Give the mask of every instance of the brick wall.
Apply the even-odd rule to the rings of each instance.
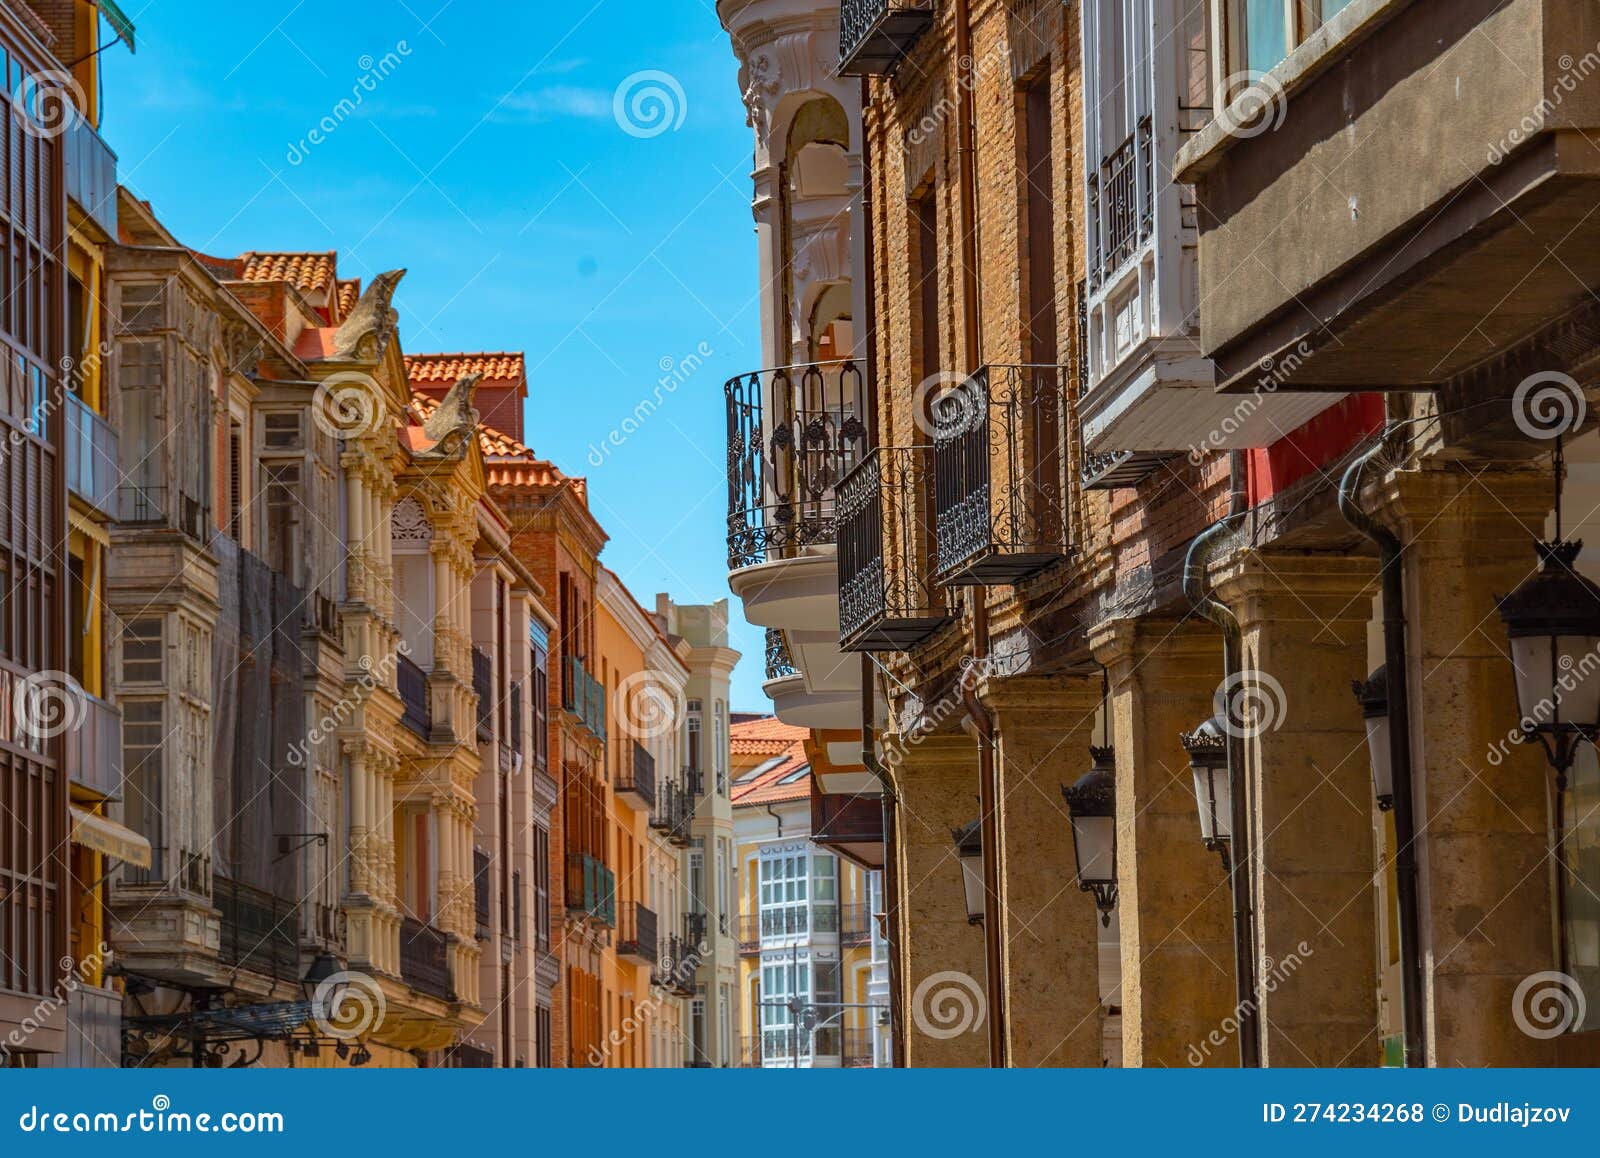
[[[1077,381],[1076,300],[1082,275],[1083,99],[1077,7],[1045,2],[977,0],[972,4],[981,363],[1028,363],[1027,317],[1028,251],[1021,85],[1049,75],[1054,233],[1056,363],[1070,367],[1069,384]],[[966,371],[962,319],[957,75],[953,5],[942,5],[935,25],[891,78],[873,81],[865,122],[872,169],[873,291],[877,308],[875,347],[881,444],[902,446],[928,442],[915,420],[922,347],[917,250],[910,199],[932,188],[938,225],[937,298],[940,365],[947,372]],[[1076,493],[1071,497],[1077,559],[1026,585],[1027,607],[1086,603],[1117,584],[1149,586],[1149,570],[1181,553],[1193,536],[1226,511],[1227,457],[1223,454],[1198,465],[1177,459],[1132,489]],[[966,649],[941,636],[901,666],[925,673]],[[996,622],[1015,622],[1027,616],[1011,587],[989,592]],[[1078,485],[1078,439],[1075,417],[1068,437],[1072,486]]]

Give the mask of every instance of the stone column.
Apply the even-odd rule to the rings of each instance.
[[[1243,673],[1227,690],[1232,726],[1243,732],[1252,803],[1256,956],[1265,1066],[1376,1065],[1382,1057],[1377,1005],[1378,970],[1373,844],[1375,798],[1364,722],[1349,685],[1368,676],[1368,628],[1377,581],[1376,560],[1361,556],[1249,551],[1225,566],[1216,591],[1238,617],[1243,634]]]
[[[1542,537],[1551,502],[1547,472],[1408,471],[1390,483],[1389,499],[1406,547],[1406,600],[1422,889],[1424,969],[1431,1058],[1434,1065],[1502,1066],[1552,1064],[1556,1042],[1529,1037],[1518,1026],[1513,1002],[1518,985],[1534,973],[1557,969],[1549,806],[1553,776],[1538,746],[1508,743],[1519,722],[1507,637],[1494,602],[1535,572],[1534,540]]]
[[[990,680],[981,692],[995,719],[1000,786],[1000,868],[1009,1063],[1014,1066],[1101,1066],[1103,1053],[1103,1012],[1099,973],[1099,914],[1092,897],[1079,888],[1070,815],[1061,791],[1089,770],[1092,735],[1103,690],[1099,673],[1091,677],[1018,678]]]
[[[897,904],[903,963],[903,993],[894,996],[903,1003],[906,1065],[913,1067],[986,1067],[989,1063],[983,926],[968,924],[961,867],[955,854],[952,832],[979,817],[977,744],[963,734],[924,737],[903,747],[894,736],[887,740],[898,794],[897,839],[900,862]]]
[[[1218,855],[1203,848],[1189,762],[1179,739],[1213,714],[1213,697],[1222,675],[1223,641],[1219,630],[1199,618],[1181,620],[1144,618],[1107,621],[1095,627],[1091,639],[1097,658],[1109,669],[1112,727],[1117,766],[1118,859],[1123,1063],[1127,1066],[1238,1066],[1232,906],[1227,877]]]

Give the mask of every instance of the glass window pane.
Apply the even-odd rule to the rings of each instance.
[[[1244,67],[1255,72],[1268,72],[1287,56],[1286,6],[1283,0],[1242,0],[1237,10],[1240,16],[1239,27]]]

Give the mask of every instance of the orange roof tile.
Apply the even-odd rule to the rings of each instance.
[[[733,783],[730,796],[735,806],[748,806],[803,799],[810,795],[812,777],[808,774],[786,784],[784,779],[803,769],[809,771],[809,763],[803,744],[811,733],[807,729],[784,724],[773,715],[734,723],[730,727],[730,740],[735,754],[760,755],[781,759],[754,779]]]
[[[524,358],[522,352],[480,352],[476,353],[444,353],[407,355],[405,360],[408,377],[412,383],[437,383],[449,385],[463,377],[475,373],[482,374],[485,379],[498,381],[522,379],[525,375]]]
[[[247,281],[277,281],[288,282],[303,292],[322,289],[335,280],[336,251],[301,253],[267,253],[251,251],[238,258],[239,270],[236,278]]]
[[[568,482],[577,495],[586,502],[586,479],[579,477],[567,476],[553,463],[538,458],[533,450],[517,440],[497,430],[480,424],[478,430],[480,448],[485,460],[486,482],[490,486],[549,488]],[[414,390],[412,399],[419,423],[426,420],[439,406],[438,400]]]
[[[361,293],[361,283],[359,279],[348,279],[337,281],[337,295],[338,311],[340,318],[347,318],[359,300]]]

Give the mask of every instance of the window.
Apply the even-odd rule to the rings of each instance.
[[[240,521],[243,499],[242,469],[244,452],[242,426],[238,420],[230,420],[228,448],[228,493],[227,526],[228,533],[237,540],[240,536],[241,525]]]
[[[1029,359],[1034,365],[1054,365],[1057,361],[1055,241],[1051,131],[1051,76],[1047,65],[1036,79],[1023,88],[1020,99],[1024,129],[1023,162],[1027,273],[1027,332]]]
[[[162,516],[165,500],[165,416],[162,377],[162,349],[159,341],[139,340],[120,343],[118,350],[118,380],[121,394],[120,449],[126,484],[122,492],[133,499],[132,503],[124,501],[123,519],[130,521],[145,521]]]
[[[1230,46],[1230,72],[1265,73],[1283,61],[1290,52],[1346,7],[1351,0],[1231,0],[1227,12]]]
[[[926,381],[938,375],[942,369],[939,332],[938,261],[939,245],[936,190],[931,186],[914,200],[912,207],[912,225],[918,328],[917,332],[918,372],[921,380]]]
[[[161,618],[145,618],[128,622],[122,634],[122,652],[121,679],[123,683],[161,683],[163,678],[163,643],[162,622]]]
[[[533,641],[531,646],[532,694],[532,724],[534,732],[532,746],[535,767],[546,772],[549,766],[549,723],[548,719],[549,697],[548,651],[541,633],[541,637]]]
[[[120,325],[125,332],[142,332],[162,327],[164,322],[165,288],[162,283],[125,284],[121,288],[121,304]]]
[[[547,954],[550,949],[550,910],[549,889],[550,875],[549,832],[542,827],[535,826],[533,830],[534,888],[534,934],[537,950]]]
[[[702,1062],[706,1057],[707,1030],[706,1019],[706,999],[702,988],[691,1002],[691,1040],[695,1056],[693,1060]]]
[[[687,759],[689,768],[698,771],[701,767],[701,737],[703,708],[702,701],[690,698],[687,702],[686,714],[687,718]]]
[[[689,898],[692,911],[697,913],[706,911],[704,871],[704,851],[698,848],[689,853]]]
[[[761,974],[760,1022],[762,1035],[762,1061],[773,1059],[809,1055],[809,1034],[799,1026],[788,1003],[793,999],[809,1005],[811,998],[811,969],[808,955],[800,955],[790,960],[763,963]]]
[[[163,837],[161,784],[162,742],[164,731],[164,704],[160,701],[134,701],[122,700],[122,752],[125,781],[124,814],[128,826],[148,839],[153,849],[153,863],[147,874],[130,867],[127,871],[129,880],[161,880],[162,868]]]
[[[553,1063],[552,1058],[551,1039],[552,1033],[550,1008],[539,1006],[535,1012],[535,1068],[551,1068]]]
[[[266,521],[263,557],[273,570],[298,580],[300,555],[300,502],[301,468],[298,462],[262,463],[262,474]]]
[[[761,857],[760,866],[760,890],[759,897],[762,939],[805,935],[809,928],[809,885],[808,856],[803,852]]]
[[[267,451],[298,451],[303,449],[303,438],[301,424],[301,416],[297,413],[268,413],[263,416],[263,448]]]
[[[728,792],[727,755],[729,748],[725,702],[718,700],[715,705],[714,732],[714,749],[712,756],[715,773],[716,790],[719,795],[726,796]]]

